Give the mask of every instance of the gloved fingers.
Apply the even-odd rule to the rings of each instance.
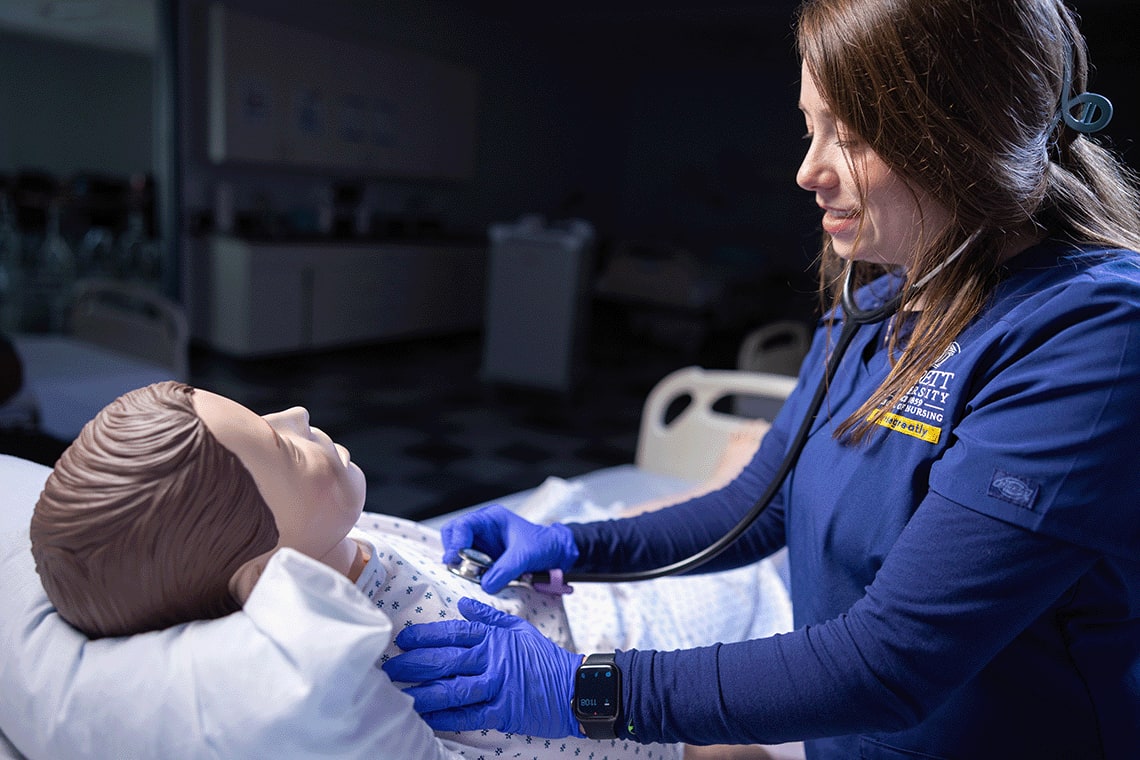
[[[442,560],[446,564],[453,564],[459,560],[459,551],[472,546],[473,540],[473,534],[470,524],[465,516],[456,518],[448,522],[441,528],[440,535],[444,551]]]
[[[421,716],[434,731],[470,731],[488,728],[499,728],[498,724],[487,714],[485,709],[473,708],[465,708],[422,713]]]
[[[482,602],[469,597],[462,597],[457,604],[457,609],[466,619],[474,624],[480,624],[500,628],[517,628],[521,622],[524,626],[529,625],[522,618],[501,611]]]
[[[486,635],[486,629],[483,624],[466,620],[446,620],[413,625],[402,629],[395,638],[396,645],[404,650],[418,649],[427,647],[458,646],[471,647],[483,641]]]
[[[484,674],[487,668],[486,653],[482,648],[439,647],[427,649],[417,649],[405,652],[389,659],[381,667],[393,681],[416,683],[442,678],[449,678],[457,676],[478,676]]]
[[[475,548],[495,556],[501,553],[505,544],[503,514],[507,512],[502,506],[495,504],[455,518],[446,523],[440,530],[441,542],[444,548],[443,562],[452,563],[458,560],[458,551],[467,548]]]
[[[483,705],[500,689],[498,681],[492,681],[480,676],[464,676],[430,681],[408,687],[403,691],[414,698],[414,709],[420,713],[436,712]]]
[[[511,543],[486,571],[482,577],[480,585],[488,594],[496,594],[512,581],[517,579],[525,573],[532,571],[549,569],[549,565],[543,565],[540,558],[536,557],[534,553],[534,545],[529,542],[519,542]]]
[[[508,551],[500,559],[495,561],[485,572],[480,580],[480,585],[487,594],[496,594],[525,572],[519,568],[519,562],[512,557],[513,552]]]

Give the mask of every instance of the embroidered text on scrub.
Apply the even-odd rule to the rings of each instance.
[[[938,428],[891,413],[873,416],[878,425],[935,444],[939,442],[942,430]]]

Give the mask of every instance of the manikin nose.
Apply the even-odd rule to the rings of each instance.
[[[289,430],[299,434],[307,435],[310,429],[310,417],[307,408],[296,406],[279,412],[267,415],[266,419],[276,428]]]

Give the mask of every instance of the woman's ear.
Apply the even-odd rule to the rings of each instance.
[[[278,550],[275,548],[245,562],[234,572],[229,581],[228,587],[231,594],[240,605],[244,605],[272,556]]]

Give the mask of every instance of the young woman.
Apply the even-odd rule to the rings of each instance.
[[[735,525],[771,483],[820,382],[827,394],[795,464],[765,512],[741,538],[703,570],[739,566],[789,546],[796,631],[770,638],[678,652],[625,651],[580,672],[580,657],[482,618],[410,627],[396,641],[408,652],[385,665],[396,680],[423,682],[408,690],[431,726],[527,730],[536,699],[558,707],[561,732],[636,740],[740,744],[806,739],[810,758],[1126,758],[1140,747],[1140,489],[1134,435],[1140,425],[1140,245],[1137,194],[1127,171],[1089,136],[1108,105],[1085,93],[1087,52],[1072,12],[1059,0],[808,0],[798,13],[797,38],[802,61],[800,107],[807,125],[808,151],[796,179],[822,210],[824,288],[852,287],[855,310],[866,312],[898,298],[892,317],[863,325],[837,307],[822,321],[796,389],[747,468],[726,488],[657,513],[611,522],[537,527],[495,510],[458,519],[442,532],[447,553],[472,545],[498,558],[483,583],[492,592],[521,572],[553,567],[584,572],[646,569],[673,563],[708,546]],[[595,717],[583,708],[575,677],[604,671],[617,679],[614,713]],[[832,377],[823,371],[844,328],[855,329]]]

